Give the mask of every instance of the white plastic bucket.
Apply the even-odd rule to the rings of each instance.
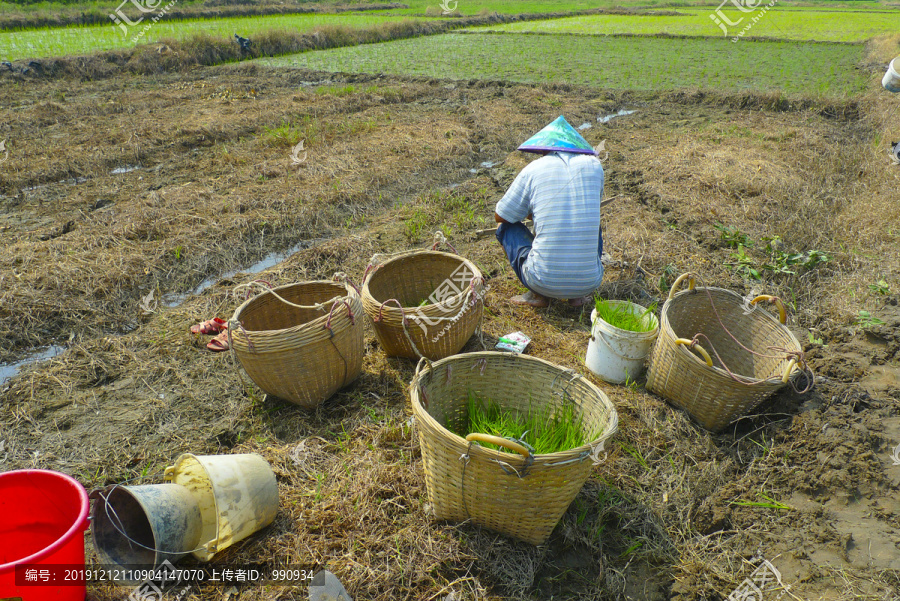
[[[585,359],[585,363],[588,369],[600,378],[609,383],[619,384],[629,380],[633,380],[643,372],[646,358],[659,332],[658,318],[649,312],[644,319],[651,320],[652,330],[647,332],[634,332],[617,328],[598,318],[596,309],[591,313],[592,333]],[[645,312],[646,308],[628,301],[606,301],[613,305],[626,305],[632,314],[639,315]]]
[[[165,479],[185,487],[191,491],[197,499],[203,523],[199,547],[193,554],[200,561],[209,561],[218,552],[247,537],[271,523],[275,517],[279,503],[277,482],[271,468],[264,458],[256,454],[196,456],[188,453],[177,457],[176,464],[165,469]]]
[[[896,57],[890,63],[882,81],[883,87],[890,92],[896,93],[900,92],[900,57]]]

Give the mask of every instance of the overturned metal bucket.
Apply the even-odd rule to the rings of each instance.
[[[201,535],[203,522],[198,501],[188,489],[178,484],[158,484],[134,486],[113,486],[93,495],[95,499],[91,517],[92,521],[91,531],[95,549],[104,567],[118,568],[111,573],[122,575],[117,581],[124,584],[133,584],[139,581],[124,578],[129,574],[158,568],[166,561],[174,563],[197,548]]]

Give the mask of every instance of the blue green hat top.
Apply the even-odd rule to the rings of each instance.
[[[568,123],[564,117],[560,116],[517,148],[525,152],[552,152],[556,151],[596,155],[596,153],[591,145]]]

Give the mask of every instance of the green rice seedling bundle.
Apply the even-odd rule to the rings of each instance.
[[[641,313],[632,312],[633,303],[614,303],[598,297],[595,302],[597,317],[616,328],[634,332],[648,332],[653,330],[655,326],[653,320],[646,318],[655,311],[658,305],[654,303]]]
[[[470,391],[468,397],[468,418],[464,425],[463,431],[454,431],[463,438],[471,433],[481,433],[524,442],[533,449],[534,454],[549,454],[579,447],[594,439],[599,435],[586,439],[583,429],[583,419],[577,413],[573,404],[567,404],[553,413],[548,410],[530,410],[526,413],[504,409],[489,399],[484,399]],[[485,447],[509,453],[513,451],[487,443],[481,443]]]

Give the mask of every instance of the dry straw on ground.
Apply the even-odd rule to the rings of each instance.
[[[803,104],[765,96],[686,93],[659,95],[600,92],[564,86],[541,87],[274,71],[240,66],[117,81],[52,80],[0,91],[0,109],[15,140],[2,176],[0,341],[6,358],[30,344],[73,338],[65,354],[23,372],[0,390],[0,469],[37,466],[70,472],[90,487],[133,479],[150,482],[180,453],[260,452],[274,465],[282,502],[275,524],[215,559],[220,567],[251,563],[328,567],[361,599],[577,599],[726,597],[764,556],[776,562],[800,599],[855,594],[878,600],[899,583],[887,568],[860,562],[848,536],[888,543],[897,527],[896,489],[887,457],[900,432],[896,385],[862,391],[858,381],[896,363],[898,261],[889,224],[871,215],[896,216],[889,200],[896,174],[871,142],[895,130],[886,100],[876,94],[858,103]],[[583,373],[589,314],[557,303],[544,312],[513,307],[504,300],[521,289],[495,241],[471,235],[492,217],[493,204],[528,159],[513,148],[560,113],[584,122],[626,106],[639,112],[585,132],[590,143],[607,140],[607,197],[622,195],[603,214],[605,247],[612,256],[600,294],[644,303],[660,297],[678,273],[695,270],[705,281],[745,292],[758,285],[796,304],[793,318],[807,349],[813,366],[825,377],[809,397],[787,391],[715,437],[642,388],[603,386],[620,412],[620,430],[608,453],[545,547],[536,549],[472,528],[430,523],[426,518],[424,480],[405,393],[414,364],[385,357],[369,332],[362,378],[312,413],[262,395],[226,354],[209,354],[188,326],[217,314],[226,318],[243,299],[232,288],[259,277],[277,284],[324,278],[343,270],[358,281],[371,255],[427,245],[438,228],[490,279],[485,312],[486,342],[520,329],[534,338],[529,353]],[[740,229],[755,240],[777,233],[789,250],[823,250],[833,261],[793,276],[767,273],[761,283],[743,280],[728,267],[735,249],[724,246],[716,222]],[[149,290],[186,291],[202,280],[303,240],[315,242],[262,274],[237,273],[175,307],[144,314],[138,306]],[[305,598],[305,588],[278,590],[246,586],[241,599]],[[866,306],[888,323],[860,332],[852,320]],[[302,138],[310,155],[303,167],[291,165],[290,150]],[[191,589],[191,599],[224,598],[224,590],[210,586]],[[868,288],[874,277],[884,277],[892,290],[887,296]],[[849,526],[835,516],[835,509],[861,512]],[[122,589],[94,589],[98,599],[121,598]],[[112,168],[137,163],[142,169],[112,176]]]

